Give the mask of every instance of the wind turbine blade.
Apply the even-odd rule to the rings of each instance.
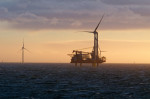
[[[24,37],[23,39],[23,48],[24,46]]]
[[[82,32],[93,33],[95,32],[89,31],[80,31]]]
[[[24,49],[30,53],[31,53],[28,49],[24,48]]]
[[[104,16],[105,15],[103,15],[96,28],[95,27],[95,31],[96,31],[101,23]]]

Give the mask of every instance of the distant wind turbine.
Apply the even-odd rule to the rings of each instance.
[[[23,45],[21,51],[22,49],[22,63],[24,63],[24,50],[27,50],[25,51],[31,52],[25,48],[24,45],[24,38],[23,40]]]

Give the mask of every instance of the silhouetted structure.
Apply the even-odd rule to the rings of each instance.
[[[98,40],[98,34],[97,30],[102,21],[102,20],[104,16],[105,15],[103,15],[100,21],[97,26],[93,32],[89,31],[82,31],[84,32],[93,33],[94,35],[94,44],[93,51],[91,52],[85,52],[78,50],[73,50],[73,54],[69,54],[69,56],[73,57],[71,59],[71,63],[75,63],[76,66],[78,62],[79,63],[80,63],[81,66],[82,64],[83,63],[92,63],[93,66],[96,66],[97,63],[97,67],[99,63],[107,62],[106,61],[106,57],[102,56],[104,57],[101,57],[101,52],[104,52],[100,50],[99,51]]]
[[[29,51],[27,52],[31,52],[25,48],[24,45],[24,39],[23,41],[23,45],[21,51],[22,49],[22,63],[24,63],[24,50]]]

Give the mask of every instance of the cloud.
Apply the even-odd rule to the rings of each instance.
[[[138,14],[136,15],[146,16],[150,16],[149,10],[150,10],[149,4],[150,6],[150,1],[148,0],[100,0],[104,3],[112,6],[117,6],[119,8],[124,8],[128,9],[134,13],[135,15]],[[127,12],[126,14],[128,14]]]
[[[149,10],[148,4],[150,4],[150,1],[146,0],[93,0],[12,0],[1,0],[0,3],[0,21],[5,21],[9,24],[9,28],[24,29],[34,30],[47,29],[94,29],[97,24],[101,16],[105,13],[105,17],[101,25],[102,29],[126,29],[145,28],[149,28],[150,23],[148,23],[149,19],[147,16],[149,16],[148,10]],[[129,6],[132,5],[134,6]]]
[[[149,5],[150,3],[150,1],[148,0],[100,0],[103,2],[107,4],[116,5]]]
[[[75,26],[81,26],[82,24],[82,23],[78,21],[75,21],[70,25]]]
[[[51,24],[54,25],[58,24],[59,22],[60,21],[56,18],[54,18],[51,20]]]
[[[72,29],[76,28],[75,29],[79,26],[84,27],[86,27],[85,23],[90,23],[86,20],[89,20],[93,18],[102,15],[100,14],[94,13],[93,10],[97,11],[96,5],[95,1],[83,0],[72,1],[68,0],[27,0],[29,1],[23,0],[14,0],[13,2],[9,0],[4,1],[5,0],[3,0],[1,1],[0,2],[0,7],[1,7],[4,9],[2,10],[7,9],[8,13],[2,12],[0,17],[0,21],[5,21],[9,22],[11,27],[13,28],[22,29]],[[84,26],[82,26],[82,23],[84,23]]]
[[[131,6],[130,10],[131,10],[136,14],[138,14],[142,16],[150,16],[150,12],[148,11],[150,11],[150,7],[148,6],[143,6],[145,7],[141,6],[143,7],[133,8]]]

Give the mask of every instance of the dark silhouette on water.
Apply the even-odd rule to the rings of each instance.
[[[83,63],[92,63],[93,66],[96,66],[97,63],[97,67],[99,63],[107,62],[106,61],[106,57],[102,56],[104,57],[101,57],[101,52],[103,51],[99,50],[98,41],[98,34],[97,30],[103,19],[104,15],[103,15],[99,22],[94,31],[90,32],[92,31],[82,31],[84,32],[93,33],[94,35],[94,44],[93,51],[91,52],[85,52],[78,50],[73,50],[73,54],[68,54],[72,57],[71,62],[71,63],[75,63],[76,66],[78,62],[79,63],[80,63],[81,66],[82,64]]]

